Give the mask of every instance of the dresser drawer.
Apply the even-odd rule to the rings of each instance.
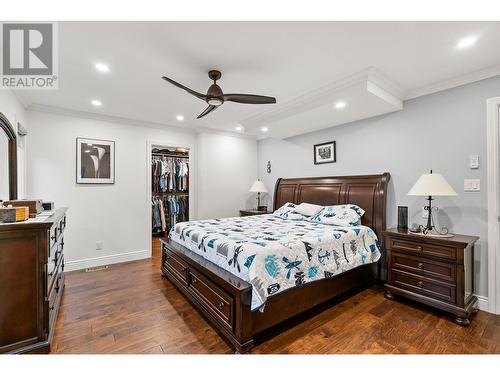
[[[232,330],[233,328],[233,299],[227,293],[216,286],[211,282],[194,270],[190,270],[190,280],[189,289],[196,299],[197,298],[206,307],[210,310],[209,312],[222,323]]]
[[[164,249],[165,253],[165,258],[164,265],[172,275],[173,274],[183,285],[188,286],[188,266],[186,263],[166,249]]]
[[[457,258],[456,248],[452,247],[426,244],[419,241],[422,240],[417,238],[416,237],[415,241],[406,240],[402,240],[395,238],[390,238],[389,242],[390,249],[411,254],[422,256],[429,256],[449,260],[455,261]]]
[[[53,289],[56,284],[57,279],[63,271],[64,263],[64,257],[61,255],[58,259],[58,260],[57,264],[53,262],[48,263],[46,267],[47,267],[47,280],[46,284],[47,288],[47,295],[49,295]]]
[[[444,281],[452,284],[456,284],[456,265],[451,263],[445,263],[420,257],[416,257],[398,252],[392,252],[391,261],[391,267],[394,269],[398,269],[410,273],[423,276],[430,278]]]
[[[455,286],[429,279],[405,272],[393,269],[391,273],[391,284],[393,285],[409,291],[444,301],[452,304],[456,302],[456,290]]]

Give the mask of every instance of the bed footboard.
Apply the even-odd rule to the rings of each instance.
[[[237,352],[242,353],[248,352],[253,346],[251,306],[252,288],[250,284],[174,242],[167,239],[161,239],[162,245],[162,262],[161,271],[200,312],[207,319],[216,326],[219,332],[235,347]]]

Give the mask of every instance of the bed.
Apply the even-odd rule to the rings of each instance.
[[[161,271],[219,331],[235,348],[238,353],[248,352],[254,344],[255,336],[285,321],[346,292],[372,284],[380,275],[380,256],[384,253],[381,231],[385,229],[387,185],[390,177],[388,173],[378,175],[279,179],[276,183],[274,195],[274,210],[289,202],[297,204],[304,202],[322,205],[355,204],[364,209],[361,225],[350,228],[339,228],[302,221],[283,220],[271,215],[262,215],[243,218],[215,219],[178,224],[171,233],[171,239],[162,239],[162,254]],[[344,247],[335,257],[320,247],[327,237],[353,246]],[[310,257],[314,252],[315,260]]]

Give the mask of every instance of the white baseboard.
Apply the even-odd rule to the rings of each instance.
[[[150,254],[149,250],[143,250],[139,251],[136,251],[118,254],[114,255],[110,255],[93,258],[84,259],[80,260],[69,261],[65,262],[65,271],[72,271],[79,270],[87,268],[125,262],[149,258]]]
[[[483,296],[479,295],[476,295],[476,296],[478,300],[478,309],[484,311],[489,312],[489,304],[488,297]]]

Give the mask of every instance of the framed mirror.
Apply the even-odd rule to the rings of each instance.
[[[17,139],[15,130],[4,114],[0,112],[0,200],[4,201],[17,199]]]

